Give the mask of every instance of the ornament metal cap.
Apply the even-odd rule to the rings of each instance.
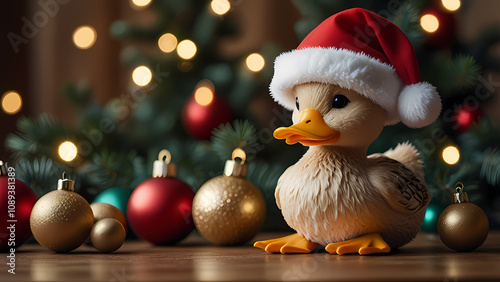
[[[165,149],[164,149],[159,152],[158,158],[159,159],[154,162],[153,167],[153,177],[155,178],[159,178],[164,177],[162,178],[171,177],[176,177],[177,175],[177,167],[174,163],[170,163],[171,161],[171,155],[169,151]]]
[[[59,179],[58,182],[57,189],[59,190],[74,191],[74,187],[75,181],[73,180],[68,179],[67,173],[63,171],[62,178],[63,179]]]
[[[4,162],[0,160],[0,176],[6,176],[7,174],[7,166]]]
[[[469,202],[468,196],[466,192],[463,192],[464,187],[463,183],[459,182],[455,185],[456,193],[453,194],[452,199],[452,204],[462,203],[466,203]]]
[[[224,171],[224,175],[228,176],[232,176],[245,178],[247,174],[248,169],[247,165],[244,164],[246,160],[246,154],[244,150],[240,148],[237,148],[233,151],[232,156],[232,160],[227,160],[225,166]],[[237,162],[235,159],[240,157],[241,161],[242,162]]]

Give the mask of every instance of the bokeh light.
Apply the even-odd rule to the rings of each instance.
[[[461,1],[459,0],[443,0],[441,1],[444,7],[448,10],[454,12],[452,11],[456,11],[460,8],[461,4]]]
[[[21,96],[18,92],[14,91],[9,91],[5,93],[4,93],[1,100],[2,109],[6,114],[13,115],[17,113],[21,110],[23,102]]]
[[[227,0],[212,0],[211,4],[211,8],[215,14],[216,13],[218,15],[223,15],[227,13],[230,10],[231,6],[230,2]]]
[[[158,41],[158,45],[161,51],[166,52],[164,53],[169,53],[175,50],[176,47],[178,42],[176,36],[170,33],[166,33],[161,36]]]
[[[264,60],[263,56],[257,53],[251,53],[246,59],[246,64],[249,69],[254,72],[256,72],[260,71],[264,68],[265,64],[265,60]]]
[[[77,155],[78,151],[76,145],[70,141],[66,141],[62,143],[61,143],[58,149],[58,153],[60,158],[65,161],[69,162],[75,159]]]
[[[456,164],[459,161],[460,157],[460,153],[457,147],[453,146],[449,146],[445,148],[442,153],[442,157],[445,163],[452,165]]]
[[[135,69],[134,70],[132,74],[132,78],[135,84],[139,86],[145,86],[151,82],[152,78],[152,73],[150,69],[148,67],[144,66],[140,66]]]
[[[90,26],[79,26],[73,33],[73,41],[77,48],[82,49],[87,49],[91,47],[95,44],[97,38],[97,34],[94,28]]]
[[[131,0],[131,2],[134,6],[139,7],[144,7],[148,6],[151,2],[151,0]]]
[[[197,48],[194,42],[190,40],[184,40],[180,42],[177,47],[177,52],[180,57],[187,60],[193,58],[195,55],[197,51]]]
[[[214,93],[213,92],[209,87],[205,86],[202,86],[196,89],[194,97],[196,101],[199,105],[206,106],[213,102],[214,97]]]
[[[432,33],[436,31],[439,27],[439,22],[436,16],[430,14],[426,14],[421,17],[420,22],[421,27],[427,32]]]

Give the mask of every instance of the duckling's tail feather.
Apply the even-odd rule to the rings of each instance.
[[[412,144],[408,142],[404,142],[406,143],[398,144],[394,149],[390,149],[384,153],[384,155],[397,161],[401,163],[406,167],[412,171],[422,182],[424,178],[423,162],[420,158],[420,154]]]

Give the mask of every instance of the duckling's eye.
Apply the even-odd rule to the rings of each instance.
[[[346,107],[349,102],[348,98],[343,95],[337,95],[333,98],[332,107],[332,108],[336,108],[338,109]]]
[[[297,110],[300,110],[299,105],[299,100],[297,96],[296,99],[296,106]]]

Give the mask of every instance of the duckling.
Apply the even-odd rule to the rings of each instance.
[[[296,50],[280,55],[275,62],[275,72],[270,87],[271,95],[281,104],[292,111],[293,126],[278,129],[273,133],[276,139],[285,139],[287,144],[301,143],[309,148],[303,157],[295,164],[287,169],[279,179],[275,193],[276,202],[289,226],[298,233],[286,237],[256,242],[254,246],[272,253],[309,253],[321,244],[327,252],[337,254],[357,253],[364,255],[389,252],[410,242],[419,231],[424,218],[426,208],[431,198],[424,179],[423,164],[416,149],[409,143],[404,143],[382,154],[367,155],[368,147],[380,134],[385,126],[401,121],[411,127],[421,127],[432,123],[439,115],[441,107],[439,96],[435,88],[427,82],[421,82],[413,49],[404,34],[391,22],[369,11],[357,8],[341,12],[327,19],[309,34]],[[363,46],[357,42],[364,36],[349,37],[357,29],[371,27]],[[397,48],[390,44],[397,41]]]

